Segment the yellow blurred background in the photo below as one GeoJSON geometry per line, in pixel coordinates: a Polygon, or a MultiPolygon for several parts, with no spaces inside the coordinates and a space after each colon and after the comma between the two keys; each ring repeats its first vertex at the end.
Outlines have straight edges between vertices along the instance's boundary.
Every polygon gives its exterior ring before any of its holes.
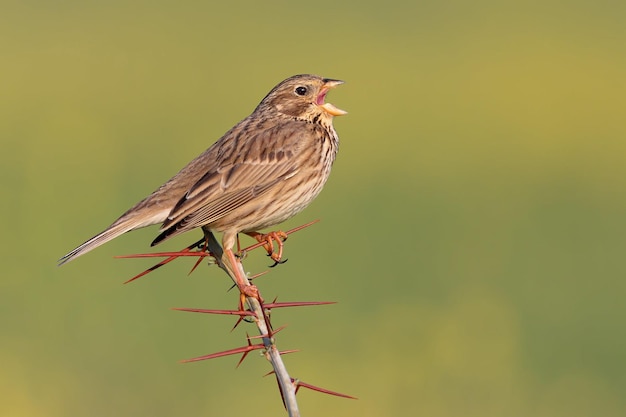
{"type": "MultiPolygon", "coordinates": [[[[359,397],[355,402],[301,390],[299,398],[302,415],[365,416],[626,416],[625,252],[626,248],[626,3],[615,1],[517,1],[267,2],[121,1],[6,1],[0,14],[0,136],[2,143],[2,279],[0,283],[0,416],[80,416],[285,415],[266,361],[254,354],[236,371],[236,357],[183,365],[178,360],[243,345],[248,325],[229,333],[234,319],[176,312],[169,307],[234,308],[237,298],[221,270],[204,265],[187,278],[193,259],[178,260],[129,286],[121,283],[152,264],[148,261],[112,259],[113,255],[146,252],[157,228],[130,233],[63,267],[57,269],[55,260],[99,231],[176,172],[250,112],[277,82],[299,72],[347,80],[327,98],[350,114],[335,121],[342,145],[328,187],[310,208],[284,225],[285,229],[320,217],[322,222],[290,238],[285,250],[288,261],[257,282],[268,300],[338,300],[338,305],[274,311],[274,325],[290,324],[278,337],[279,348],[302,350],[284,359],[294,378],[359,397]]],[[[200,238],[200,232],[190,232],[157,248],[177,250],[200,238]]],[[[246,260],[247,271],[265,271],[268,259],[257,251],[246,260]]]]}

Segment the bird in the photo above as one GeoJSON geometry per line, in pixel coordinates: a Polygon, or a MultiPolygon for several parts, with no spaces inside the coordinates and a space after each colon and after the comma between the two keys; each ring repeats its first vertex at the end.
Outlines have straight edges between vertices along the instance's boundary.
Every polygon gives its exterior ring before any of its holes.
{"type": "Polygon", "coordinates": [[[199,228],[206,232],[221,232],[224,253],[234,264],[236,257],[233,251],[239,233],[244,233],[267,243],[266,249],[271,253],[272,239],[276,239],[280,249],[278,254],[269,253],[276,262],[282,255],[282,232],[265,234],[258,231],[283,222],[303,210],[317,197],[327,180],[338,151],[339,139],[333,125],[333,118],[348,113],[325,101],[327,93],[344,81],[308,74],[300,74],[288,78],[276,85],[261,101],[252,113],[226,132],[223,136],[155,191],[126,211],[108,227],[59,259],[60,266],[127,232],[152,225],[161,224],[160,234],[152,241],[153,246],[182,233],[199,228]]]}

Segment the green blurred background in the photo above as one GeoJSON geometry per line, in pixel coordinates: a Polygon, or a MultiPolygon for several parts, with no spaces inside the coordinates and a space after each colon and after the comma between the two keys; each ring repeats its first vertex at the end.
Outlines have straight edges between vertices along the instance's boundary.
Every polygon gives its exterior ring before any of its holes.
{"type": "MultiPolygon", "coordinates": [[[[204,266],[187,278],[192,259],[180,260],[128,286],[121,283],[152,262],[112,259],[114,255],[145,252],[158,229],[145,229],[122,237],[59,269],[55,260],[108,225],[126,209],[161,184],[247,114],[276,83],[293,74],[308,72],[348,81],[328,99],[351,114],[335,121],[342,145],[331,179],[318,200],[284,229],[318,218],[323,222],[292,237],[285,248],[288,262],[257,281],[265,297],[283,300],[337,300],[339,305],[274,311],[274,325],[290,324],[278,337],[279,347],[303,350],[285,358],[292,375],[310,383],[358,396],[358,402],[302,391],[298,396],[304,416],[626,416],[625,252],[626,248],[626,2],[613,1],[519,1],[263,2],[123,1],[3,1],[0,21],[0,137],[2,141],[2,279],[0,283],[0,416],[193,416],[285,415],[265,359],[254,355],[235,371],[236,357],[183,365],[178,360],[243,345],[247,326],[230,333],[234,319],[174,312],[169,307],[233,308],[237,298],[220,269],[204,266]]],[[[200,237],[194,231],[164,244],[160,249],[177,250],[200,237]]],[[[250,272],[265,271],[268,258],[255,251],[245,263],[250,272]]]]}

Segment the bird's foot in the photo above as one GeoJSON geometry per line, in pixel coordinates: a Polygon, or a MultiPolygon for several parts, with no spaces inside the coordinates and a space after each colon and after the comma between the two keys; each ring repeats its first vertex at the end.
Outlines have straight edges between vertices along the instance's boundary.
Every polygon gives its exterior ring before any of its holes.
{"type": "Polygon", "coordinates": [[[259,300],[262,304],[263,300],[261,297],[257,286],[252,284],[251,284],[241,288],[240,286],[240,293],[241,293],[243,297],[250,297],[259,300]]]}
{"type": "Polygon", "coordinates": [[[279,264],[285,263],[288,259],[282,260],[283,246],[284,246],[283,242],[287,240],[288,235],[282,231],[275,231],[265,234],[254,232],[247,232],[246,234],[256,239],[259,243],[263,243],[263,247],[264,247],[268,255],[275,263],[269,267],[273,267],[279,264]],[[274,241],[278,247],[277,253],[274,249],[274,241]]]}
{"type": "Polygon", "coordinates": [[[238,287],[240,291],[239,306],[239,310],[241,311],[245,310],[245,303],[247,297],[253,298],[257,300],[263,305],[264,301],[260,294],[260,293],[256,285],[249,285],[242,287],[238,287]]]}

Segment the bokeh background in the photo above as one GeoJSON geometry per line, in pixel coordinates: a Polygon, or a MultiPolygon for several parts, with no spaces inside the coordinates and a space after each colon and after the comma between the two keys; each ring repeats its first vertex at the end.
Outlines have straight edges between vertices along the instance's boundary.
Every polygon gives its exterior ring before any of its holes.
{"type": "MultiPolygon", "coordinates": [[[[328,99],[351,114],[335,121],[342,145],[331,179],[317,202],[283,228],[320,218],[323,222],[292,237],[285,248],[288,262],[257,281],[265,297],[283,300],[336,300],[333,306],[274,311],[274,325],[290,324],[279,336],[279,347],[302,350],[285,358],[292,375],[310,383],[360,397],[354,402],[302,390],[298,399],[304,416],[626,416],[626,262],[626,3],[618,1],[345,1],[288,2],[112,1],[5,1],[0,12],[0,111],[2,218],[0,301],[0,416],[193,416],[285,415],[265,359],[254,355],[235,371],[236,357],[183,365],[178,360],[243,345],[246,326],[230,332],[234,319],[170,311],[170,307],[233,308],[237,298],[220,269],[204,266],[188,277],[193,260],[180,260],[128,286],[121,283],[152,263],[148,261],[112,259],[113,255],[146,252],[157,228],[130,233],[59,269],[55,260],[111,223],[118,215],[161,184],[247,114],[276,83],[293,74],[309,72],[348,81],[328,99]]],[[[245,261],[252,273],[267,270],[268,259],[257,251],[245,261]]],[[[190,233],[164,244],[160,249],[176,250],[199,238],[199,233],[190,233]]]]}

